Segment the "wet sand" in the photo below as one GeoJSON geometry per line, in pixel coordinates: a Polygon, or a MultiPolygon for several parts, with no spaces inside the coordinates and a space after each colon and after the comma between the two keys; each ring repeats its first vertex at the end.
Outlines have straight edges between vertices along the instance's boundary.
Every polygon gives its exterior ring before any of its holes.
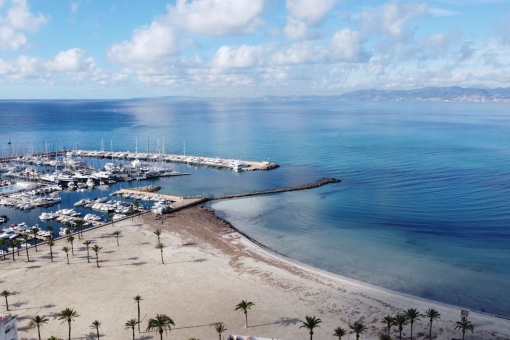
{"type": "MultiPolygon", "coordinates": [[[[101,322],[100,335],[108,339],[131,339],[131,330],[124,330],[124,323],[138,314],[133,296],[142,295],[141,305],[142,333],[136,332],[136,339],[154,339],[156,334],[145,332],[148,319],[158,314],[166,314],[174,320],[175,326],[165,339],[218,339],[213,325],[222,321],[228,330],[223,335],[231,333],[282,339],[309,339],[308,331],[299,328],[306,314],[322,318],[322,324],[314,332],[314,339],[330,339],[336,327],[348,328],[349,323],[360,321],[367,325],[366,339],[377,339],[378,333],[386,329],[380,321],[388,314],[395,314],[409,308],[416,308],[422,312],[429,308],[436,308],[441,314],[441,320],[433,325],[433,338],[442,339],[462,338],[461,332],[454,330],[454,323],[460,319],[460,309],[400,294],[347,279],[298,264],[275,254],[251,242],[209,211],[194,206],[172,214],[159,217],[151,213],[84,232],[84,237],[103,248],[99,254],[100,268],[96,268],[94,255],[91,251],[91,263],[87,263],[85,245],[75,236],[75,256],[70,256],[70,265],[66,264],[65,254],[61,249],[69,244],[59,239],[54,248],[55,262],[50,263],[48,246],[39,246],[39,251],[30,248],[31,262],[27,262],[24,249],[14,262],[11,257],[0,263],[0,290],[8,290],[14,293],[9,299],[11,310],[18,318],[20,339],[37,339],[37,330],[27,327],[30,318],[36,315],[45,315],[51,320],[41,328],[42,339],[47,339],[51,335],[67,338],[67,323],[62,324],[57,317],[58,312],[68,307],[76,309],[80,315],[72,325],[72,339],[93,339],[96,332],[89,327],[95,319],[101,322]],[[256,304],[248,313],[249,328],[245,328],[244,314],[233,309],[243,298],[256,304]],[[160,251],[155,248],[157,237],[152,233],[155,228],[162,228],[161,242],[167,246],[163,253],[165,264],[161,263],[160,251]],[[115,230],[120,230],[119,247],[111,234],[115,230]]],[[[510,339],[510,321],[471,312],[468,319],[474,323],[475,333],[466,334],[466,339],[510,339]]],[[[414,339],[428,339],[428,322],[423,318],[414,325],[414,339]]],[[[410,336],[410,326],[405,326],[402,337],[406,339],[410,336]]],[[[0,310],[5,311],[4,300],[0,299],[0,310]]],[[[396,327],[392,335],[398,339],[396,327]]]]}

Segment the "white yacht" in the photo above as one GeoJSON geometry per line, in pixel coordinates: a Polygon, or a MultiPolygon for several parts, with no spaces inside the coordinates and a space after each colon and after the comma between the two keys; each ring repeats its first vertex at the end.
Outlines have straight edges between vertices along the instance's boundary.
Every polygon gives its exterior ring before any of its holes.
{"type": "Polygon", "coordinates": [[[91,188],[95,187],[95,183],[93,179],[92,178],[88,178],[87,182],[86,180],[86,185],[90,188],[91,188]]]}

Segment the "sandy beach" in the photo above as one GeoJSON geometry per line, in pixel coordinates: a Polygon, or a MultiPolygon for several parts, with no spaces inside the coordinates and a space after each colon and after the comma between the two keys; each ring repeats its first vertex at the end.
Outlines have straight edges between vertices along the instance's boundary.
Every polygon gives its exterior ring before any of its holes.
{"type": "MultiPolygon", "coordinates": [[[[222,335],[235,334],[258,336],[275,339],[309,339],[308,331],[299,328],[306,314],[322,318],[322,324],[314,332],[314,339],[333,339],[333,330],[337,327],[348,328],[349,323],[360,321],[367,325],[366,339],[376,339],[385,328],[381,321],[384,316],[401,312],[409,308],[416,308],[422,313],[429,308],[436,308],[441,314],[441,319],[433,327],[433,339],[462,338],[462,332],[454,330],[454,323],[460,319],[460,309],[400,294],[347,279],[298,264],[277,255],[258,246],[238,233],[208,210],[196,206],[169,215],[157,216],[151,213],[84,232],[84,238],[103,248],[99,254],[100,268],[96,268],[95,255],[91,252],[91,263],[87,262],[86,248],[75,235],[75,252],[67,266],[65,253],[61,249],[69,244],[64,240],[57,240],[54,249],[54,263],[50,261],[48,245],[40,245],[37,253],[34,248],[29,249],[31,262],[27,262],[25,250],[13,261],[11,256],[1,261],[0,290],[9,290],[12,294],[9,298],[11,313],[17,316],[20,339],[37,339],[37,330],[28,328],[29,320],[36,315],[46,315],[50,321],[41,328],[42,339],[46,339],[52,335],[67,339],[67,324],[58,320],[57,314],[67,307],[75,309],[80,315],[72,325],[72,339],[94,339],[96,331],[89,327],[94,320],[100,320],[100,337],[110,339],[131,339],[131,331],[124,329],[125,321],[138,316],[134,296],[142,295],[141,307],[142,333],[136,332],[136,339],[157,339],[155,332],[145,332],[148,319],[159,314],[167,314],[176,324],[164,339],[219,339],[213,325],[222,321],[228,330],[222,335]],[[242,312],[233,310],[243,298],[255,304],[248,314],[248,329],[242,312]],[[163,253],[165,264],[161,263],[160,251],[155,248],[157,237],[152,233],[155,228],[162,228],[161,242],[167,245],[163,253]],[[112,233],[115,229],[122,232],[118,246],[112,233]]],[[[510,339],[510,320],[470,312],[469,319],[475,327],[475,333],[466,333],[466,339],[510,339]]],[[[423,318],[414,325],[414,339],[428,339],[428,320],[423,318]]],[[[410,326],[405,326],[402,338],[409,339],[410,326]]],[[[0,301],[0,311],[6,311],[3,297],[0,301]]],[[[392,335],[398,340],[398,331],[395,326],[392,335]]],[[[342,339],[356,339],[353,335],[342,339]]]]}

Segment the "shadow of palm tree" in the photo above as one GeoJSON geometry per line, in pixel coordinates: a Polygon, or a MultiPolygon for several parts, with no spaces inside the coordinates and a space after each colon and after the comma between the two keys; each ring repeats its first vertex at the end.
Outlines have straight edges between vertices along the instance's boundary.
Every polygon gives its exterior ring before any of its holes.
{"type": "Polygon", "coordinates": [[[172,329],[187,329],[191,328],[208,327],[215,326],[219,323],[222,323],[220,322],[216,322],[212,323],[200,325],[185,326],[181,327],[175,327],[172,329]]]}
{"type": "Polygon", "coordinates": [[[34,265],[26,267],[28,269],[34,269],[41,268],[41,265],[34,265]]]}
{"type": "Polygon", "coordinates": [[[280,324],[285,327],[298,324],[300,321],[301,323],[300,319],[296,318],[284,317],[282,317],[275,323],[280,324]]]}

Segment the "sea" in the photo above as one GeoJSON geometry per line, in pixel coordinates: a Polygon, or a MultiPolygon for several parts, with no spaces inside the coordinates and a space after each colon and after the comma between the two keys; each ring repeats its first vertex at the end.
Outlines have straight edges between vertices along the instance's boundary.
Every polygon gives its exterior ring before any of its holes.
{"type": "MultiPolygon", "coordinates": [[[[151,180],[150,184],[159,185],[162,192],[183,195],[219,195],[305,184],[326,177],[338,178],[342,182],[304,191],[209,202],[208,206],[245,234],[267,247],[296,261],[359,281],[419,297],[508,318],[510,314],[510,113],[509,103],[417,102],[353,102],[332,100],[296,100],[279,98],[234,100],[230,99],[163,98],[128,100],[0,101],[0,152],[2,156],[22,153],[77,149],[152,152],[163,150],[168,153],[273,162],[281,166],[271,171],[237,172],[183,164],[170,164],[174,169],[192,175],[151,180]]],[[[113,190],[134,185],[126,182],[116,184],[104,192],[98,189],[88,192],[62,192],[62,207],[69,206],[80,198],[106,196],[113,190]]],[[[0,214],[9,215],[10,222],[25,221],[30,225],[41,222],[37,218],[42,208],[26,213],[0,206],[0,214]]],[[[91,165],[101,167],[101,161],[90,159],[91,165]]]]}

